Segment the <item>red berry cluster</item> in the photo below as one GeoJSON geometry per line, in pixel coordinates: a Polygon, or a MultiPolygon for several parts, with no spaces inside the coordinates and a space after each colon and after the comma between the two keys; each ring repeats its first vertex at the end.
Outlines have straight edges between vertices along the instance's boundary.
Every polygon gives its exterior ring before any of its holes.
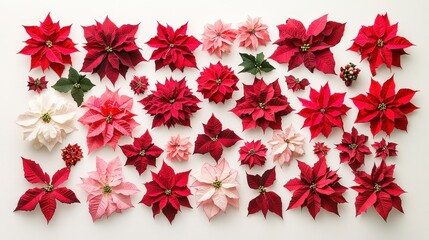
{"type": "Polygon", "coordinates": [[[340,68],[340,78],[344,81],[346,86],[348,87],[351,86],[352,82],[357,80],[358,74],[359,74],[361,70],[358,68],[357,68],[355,64],[351,63],[350,63],[345,66],[340,68]]]}

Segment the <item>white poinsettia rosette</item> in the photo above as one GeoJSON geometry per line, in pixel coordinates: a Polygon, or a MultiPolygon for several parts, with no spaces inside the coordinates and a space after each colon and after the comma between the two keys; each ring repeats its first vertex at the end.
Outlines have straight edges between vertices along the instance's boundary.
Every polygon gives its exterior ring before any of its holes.
{"type": "Polygon", "coordinates": [[[63,139],[70,133],[76,129],[75,124],[75,118],[77,107],[72,103],[67,101],[62,97],[61,97],[49,92],[47,93],[42,93],[34,99],[29,102],[29,106],[27,111],[19,115],[16,122],[19,125],[24,129],[24,140],[31,142],[36,149],[41,149],[44,145],[50,152],[57,143],[62,143],[63,139]]]}

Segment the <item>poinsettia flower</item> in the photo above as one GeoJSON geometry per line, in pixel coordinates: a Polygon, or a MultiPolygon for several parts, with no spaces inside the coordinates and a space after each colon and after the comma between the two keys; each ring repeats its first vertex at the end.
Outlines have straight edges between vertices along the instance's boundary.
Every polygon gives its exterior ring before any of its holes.
{"type": "Polygon", "coordinates": [[[386,165],[385,161],[382,161],[378,167],[374,164],[371,174],[369,174],[363,171],[359,171],[355,172],[355,177],[354,181],[360,185],[350,187],[354,190],[358,192],[355,203],[356,212],[356,216],[360,215],[373,205],[379,214],[386,222],[392,207],[403,213],[401,197],[399,196],[406,192],[394,182],[395,178],[393,177],[395,165],[386,165]]]}
{"type": "Polygon", "coordinates": [[[404,49],[414,45],[403,37],[397,35],[398,23],[391,25],[387,14],[383,15],[378,14],[372,26],[362,26],[354,40],[353,44],[348,50],[359,52],[361,55],[361,60],[367,59],[370,65],[372,75],[376,75],[376,69],[384,63],[390,70],[392,66],[401,67],[400,56],[406,54],[404,49]]]}
{"type": "Polygon", "coordinates": [[[84,47],[88,52],[85,57],[81,72],[88,72],[97,73],[101,80],[106,76],[114,85],[120,74],[125,78],[127,72],[129,68],[133,68],[139,63],[145,60],[140,52],[140,48],[136,44],[135,39],[136,41],[135,35],[138,29],[138,24],[136,25],[125,24],[118,28],[107,16],[102,24],[97,21],[95,25],[83,26],[84,35],[87,42],[84,47]]]}
{"type": "Polygon", "coordinates": [[[32,56],[31,57],[31,65],[30,70],[41,66],[43,72],[46,68],[51,68],[56,72],[58,76],[61,76],[66,64],[72,64],[71,58],[70,54],[78,51],[75,47],[76,44],[68,37],[71,29],[71,25],[63,27],[60,27],[59,22],[53,23],[49,13],[44,21],[40,23],[40,26],[23,26],[31,38],[25,41],[27,45],[18,53],[32,56]]]}
{"type": "Polygon", "coordinates": [[[410,102],[417,91],[406,88],[400,89],[397,93],[395,90],[396,85],[394,81],[394,76],[387,80],[381,85],[379,82],[372,79],[369,90],[366,95],[362,94],[352,98],[351,99],[359,110],[355,123],[362,123],[369,122],[371,131],[374,136],[381,131],[384,131],[389,136],[395,128],[406,131],[407,130],[408,120],[406,115],[419,108],[410,102]]]}
{"type": "Polygon", "coordinates": [[[237,33],[237,38],[240,42],[240,46],[247,48],[251,50],[256,50],[259,45],[266,46],[267,43],[271,41],[268,31],[268,26],[261,23],[261,18],[259,17],[252,19],[249,15],[246,21],[238,24],[239,27],[237,33]]]}
{"type": "Polygon", "coordinates": [[[397,144],[392,142],[386,142],[386,141],[383,137],[382,140],[379,142],[375,142],[372,146],[376,151],[376,156],[374,157],[380,157],[383,161],[386,160],[387,157],[396,156],[397,156],[397,152],[396,148],[397,144]]]}
{"type": "Polygon", "coordinates": [[[166,158],[172,161],[176,160],[181,161],[188,161],[191,153],[192,144],[189,140],[189,137],[181,138],[179,134],[176,135],[178,136],[171,136],[169,140],[165,149],[166,154],[167,154],[166,158]]]}
{"type": "Polygon", "coordinates": [[[200,75],[197,79],[198,87],[197,91],[203,94],[204,98],[208,98],[210,102],[212,101],[216,103],[222,102],[223,104],[227,100],[231,98],[234,91],[238,89],[236,85],[239,80],[237,76],[235,75],[233,70],[227,66],[223,66],[219,61],[216,65],[210,64],[209,68],[204,68],[200,75]]]}
{"type": "Polygon", "coordinates": [[[265,171],[261,177],[259,174],[251,175],[246,172],[248,186],[252,189],[258,189],[259,195],[250,201],[248,207],[248,215],[253,214],[257,212],[262,211],[265,219],[268,211],[272,212],[283,218],[282,211],[282,201],[278,194],[272,191],[268,191],[267,188],[273,185],[276,178],[275,168],[274,167],[265,171]]]}
{"type": "Polygon", "coordinates": [[[340,151],[340,162],[342,163],[347,162],[354,172],[364,164],[365,156],[371,154],[370,150],[365,144],[368,140],[367,136],[363,134],[358,134],[357,128],[353,127],[351,133],[345,132],[344,131],[342,141],[340,144],[336,144],[336,149],[340,151]]]}
{"type": "Polygon", "coordinates": [[[202,207],[209,221],[221,211],[226,212],[227,206],[239,207],[239,193],[237,188],[239,184],[237,179],[238,173],[236,170],[230,168],[228,162],[224,159],[223,159],[215,165],[211,165],[206,163],[202,166],[201,171],[193,175],[195,179],[191,186],[191,187],[195,189],[195,198],[197,203],[197,207],[202,207]]]}
{"type": "Polygon", "coordinates": [[[342,194],[348,189],[339,183],[340,178],[337,173],[337,171],[332,171],[327,166],[325,158],[321,158],[311,167],[304,162],[298,161],[298,166],[301,172],[299,178],[295,178],[290,180],[283,186],[289,190],[294,192],[287,209],[288,210],[300,207],[307,207],[310,214],[315,219],[320,210],[321,207],[328,211],[339,215],[338,210],[338,204],[347,202],[346,201],[342,194]]]}
{"type": "Polygon", "coordinates": [[[238,141],[243,139],[236,135],[234,131],[230,130],[229,128],[222,130],[222,124],[213,114],[208,121],[207,124],[203,124],[204,134],[198,134],[195,144],[194,154],[197,153],[203,154],[208,153],[217,161],[219,160],[222,155],[223,151],[223,147],[230,147],[238,141]]]}
{"type": "Polygon", "coordinates": [[[47,85],[48,81],[46,81],[46,77],[44,76],[40,78],[37,78],[35,79],[30,76],[29,77],[28,86],[30,92],[30,90],[35,91],[38,93],[40,93],[42,90],[47,88],[47,85]]]}
{"type": "Polygon", "coordinates": [[[152,128],[164,125],[169,128],[177,124],[190,127],[190,117],[200,109],[197,104],[201,101],[195,96],[193,94],[191,90],[186,84],[185,78],[178,81],[170,77],[170,79],[166,79],[164,84],[160,83],[161,82],[156,83],[156,90],[152,90],[150,95],[139,101],[144,107],[148,114],[154,116],[152,124],[152,128]]]}
{"type": "Polygon", "coordinates": [[[290,76],[285,76],[285,80],[287,84],[288,88],[293,90],[293,92],[297,92],[299,90],[305,90],[305,87],[309,85],[310,84],[308,80],[309,79],[304,78],[302,79],[296,78],[292,75],[288,75],[290,76]]]}
{"type": "Polygon", "coordinates": [[[263,79],[255,78],[253,84],[249,85],[243,84],[244,90],[244,96],[238,100],[236,106],[231,111],[242,119],[243,130],[255,128],[257,126],[261,127],[264,132],[267,127],[271,127],[273,129],[282,129],[282,124],[281,120],[282,116],[286,115],[293,111],[288,101],[287,97],[281,94],[281,90],[278,79],[267,85],[263,79]]]}
{"type": "Polygon", "coordinates": [[[315,138],[321,133],[327,138],[330,134],[333,127],[337,127],[343,129],[343,124],[342,117],[350,108],[344,104],[343,105],[345,94],[347,93],[335,93],[331,94],[331,92],[328,82],[322,87],[321,87],[319,92],[312,88],[310,88],[309,100],[298,98],[304,107],[298,114],[306,119],[305,120],[302,128],[309,127],[311,134],[311,139],[315,138]]]}
{"type": "Polygon", "coordinates": [[[42,93],[29,102],[29,110],[19,115],[16,122],[19,125],[24,129],[24,139],[32,143],[33,147],[37,148],[46,147],[50,152],[57,143],[62,143],[66,136],[68,134],[76,130],[74,117],[75,117],[77,109],[75,105],[68,102],[63,98],[48,92],[50,93],[42,93]]]}
{"type": "Polygon", "coordinates": [[[313,72],[315,68],[324,73],[335,74],[335,61],[330,48],[338,44],[342,38],[345,26],[345,23],[340,23],[332,21],[327,21],[328,14],[321,17],[313,21],[306,30],[303,24],[297,20],[289,18],[285,24],[278,25],[279,33],[279,39],[273,43],[279,45],[275,51],[270,57],[280,63],[288,63],[288,71],[289,71],[303,64],[309,70],[313,72]]]}
{"type": "Polygon", "coordinates": [[[281,167],[286,163],[289,165],[293,157],[298,157],[304,155],[304,147],[303,149],[304,141],[304,136],[294,130],[292,124],[283,131],[281,130],[274,130],[272,139],[268,142],[271,146],[271,151],[274,156],[273,160],[278,162],[281,167]]]}
{"type": "Polygon", "coordinates": [[[224,23],[219,19],[213,24],[206,24],[204,28],[203,39],[203,45],[202,49],[209,52],[210,55],[214,53],[220,58],[222,57],[222,53],[230,53],[232,44],[236,38],[237,32],[236,30],[231,28],[231,24],[224,23]]]}
{"type": "Polygon", "coordinates": [[[265,145],[261,143],[261,139],[256,141],[246,142],[244,144],[239,150],[240,157],[239,160],[241,163],[241,165],[246,164],[248,164],[250,170],[255,165],[261,166],[265,164],[266,160],[266,155],[267,149],[265,145]]]}
{"type": "Polygon", "coordinates": [[[75,164],[83,158],[83,155],[81,147],[77,144],[68,144],[65,148],[61,149],[61,155],[63,160],[68,168],[72,168],[70,167],[77,165],[75,164]]]}
{"type": "Polygon", "coordinates": [[[43,184],[45,187],[35,187],[26,191],[20,198],[14,211],[33,211],[38,204],[48,223],[52,218],[56,209],[56,200],[67,204],[76,203],[80,203],[73,191],[65,187],[60,187],[68,178],[71,170],[67,167],[59,170],[53,175],[51,180],[49,175],[43,171],[39,164],[29,159],[22,158],[25,179],[30,183],[35,184],[43,184]]]}
{"type": "Polygon", "coordinates": [[[134,94],[138,95],[139,94],[144,94],[147,89],[149,84],[148,83],[148,78],[145,76],[137,77],[139,76],[134,76],[130,83],[131,90],[133,90],[134,94]]]}
{"type": "Polygon", "coordinates": [[[193,51],[202,43],[194,37],[186,34],[187,30],[187,23],[183,25],[175,31],[170,25],[166,27],[158,23],[157,31],[157,35],[149,40],[146,44],[152,47],[157,49],[153,51],[150,60],[155,60],[155,64],[156,70],[168,65],[173,72],[177,68],[183,72],[185,66],[186,67],[197,68],[195,56],[193,55],[193,51]]]}
{"type": "Polygon", "coordinates": [[[144,134],[138,138],[134,138],[133,144],[129,144],[120,146],[121,149],[127,158],[125,165],[134,165],[136,169],[140,175],[146,170],[148,165],[156,166],[156,159],[162,154],[163,150],[157,146],[152,142],[152,138],[149,132],[147,130],[144,134]]]}
{"type": "Polygon", "coordinates": [[[81,178],[82,182],[80,185],[84,191],[88,192],[87,200],[89,207],[89,211],[93,221],[100,219],[105,214],[107,218],[114,213],[120,213],[124,210],[134,207],[131,201],[131,196],[139,192],[139,189],[132,183],[124,181],[122,171],[122,164],[119,158],[117,157],[108,162],[98,157],[96,159],[96,171],[90,172],[88,178],[81,178]]]}
{"type": "Polygon", "coordinates": [[[313,151],[314,153],[319,159],[324,158],[325,158],[328,152],[331,148],[327,147],[324,142],[316,142],[313,147],[313,151]]]}
{"type": "Polygon", "coordinates": [[[355,64],[351,63],[350,63],[345,66],[340,68],[340,73],[339,77],[343,80],[346,86],[348,87],[352,85],[353,81],[356,81],[361,70],[358,68],[357,68],[355,64]]]}
{"type": "Polygon", "coordinates": [[[119,95],[119,90],[113,92],[106,87],[106,91],[99,97],[91,96],[82,106],[90,109],[82,116],[78,120],[80,123],[89,127],[87,135],[87,142],[89,153],[102,147],[108,145],[115,149],[121,136],[131,136],[134,128],[139,125],[133,118],[135,114],[131,112],[133,104],[133,99],[125,95],[119,95]]]}
{"type": "Polygon", "coordinates": [[[176,174],[173,169],[164,162],[159,172],[157,173],[152,172],[152,181],[145,183],[147,191],[140,202],[148,206],[152,206],[153,216],[154,217],[162,211],[171,224],[174,219],[178,211],[181,211],[181,206],[192,208],[187,197],[192,194],[190,190],[187,186],[190,171],[182,172],[176,174]]]}

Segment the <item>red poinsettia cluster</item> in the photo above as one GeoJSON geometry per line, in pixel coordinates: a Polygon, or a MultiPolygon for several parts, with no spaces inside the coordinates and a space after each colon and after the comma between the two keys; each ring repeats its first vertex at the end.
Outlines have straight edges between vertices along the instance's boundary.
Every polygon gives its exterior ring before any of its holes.
{"type": "Polygon", "coordinates": [[[114,85],[117,80],[120,73],[124,78],[129,68],[134,68],[139,63],[145,60],[140,52],[139,48],[136,44],[135,39],[136,41],[135,35],[138,29],[138,25],[125,24],[118,28],[107,16],[102,24],[96,21],[96,25],[86,26],[83,27],[85,39],[88,41],[84,47],[88,52],[85,57],[81,72],[88,72],[97,73],[101,79],[106,76],[114,85]]]}
{"type": "Polygon", "coordinates": [[[313,147],[313,151],[314,153],[319,159],[324,158],[325,158],[328,152],[331,148],[327,147],[324,142],[316,142],[313,147]]]}
{"type": "Polygon", "coordinates": [[[40,23],[40,26],[23,26],[31,38],[25,41],[27,45],[18,53],[31,56],[31,65],[30,69],[41,67],[43,72],[48,68],[52,68],[56,72],[58,76],[61,76],[64,70],[66,64],[72,64],[71,58],[70,54],[78,51],[75,47],[76,44],[68,37],[71,29],[71,25],[63,27],[60,27],[59,22],[53,23],[49,13],[44,21],[40,23]]]}
{"type": "Polygon", "coordinates": [[[328,73],[335,74],[335,61],[330,48],[338,44],[342,38],[345,26],[345,23],[340,23],[332,21],[327,21],[327,14],[313,21],[306,30],[304,26],[300,21],[293,19],[288,19],[285,24],[278,25],[279,33],[279,39],[274,44],[280,45],[270,57],[280,63],[289,63],[288,69],[289,71],[303,64],[308,69],[313,72],[315,68],[324,73],[328,73]]]}
{"type": "Polygon", "coordinates": [[[255,165],[261,166],[265,164],[266,160],[266,154],[267,150],[266,145],[262,144],[261,140],[256,140],[258,141],[245,142],[244,145],[239,150],[240,157],[239,160],[241,163],[241,165],[246,164],[248,164],[250,170],[255,165]]]}
{"type": "Polygon", "coordinates": [[[347,162],[354,172],[364,164],[365,156],[371,154],[370,150],[365,144],[368,140],[367,136],[363,134],[358,134],[357,128],[353,127],[351,133],[347,132],[343,132],[343,138],[341,143],[336,145],[336,147],[340,152],[340,162],[342,163],[347,162]]]}
{"type": "Polygon", "coordinates": [[[61,150],[61,155],[63,160],[68,168],[70,168],[75,165],[79,161],[83,158],[83,153],[81,147],[77,144],[68,144],[66,147],[61,150]]]}
{"type": "Polygon", "coordinates": [[[192,52],[202,43],[194,37],[186,35],[187,29],[187,23],[183,25],[175,31],[170,25],[166,27],[158,23],[157,32],[157,36],[153,37],[147,43],[150,47],[157,48],[153,52],[150,59],[155,60],[155,64],[156,70],[168,65],[173,72],[177,68],[183,72],[185,66],[186,67],[197,68],[195,57],[192,52]]]}
{"type": "Polygon", "coordinates": [[[130,83],[130,87],[132,91],[133,89],[134,94],[138,95],[139,94],[144,94],[147,89],[149,84],[148,82],[148,78],[145,76],[137,77],[139,76],[134,76],[130,83]]]}
{"type": "Polygon", "coordinates": [[[287,97],[281,94],[281,90],[278,79],[267,85],[263,79],[255,78],[253,84],[249,85],[243,84],[244,90],[244,96],[236,101],[236,106],[231,111],[242,119],[243,130],[255,128],[259,125],[265,133],[266,128],[270,127],[273,129],[282,129],[282,122],[281,120],[282,116],[286,115],[293,111],[288,101],[287,97]]]}
{"type": "Polygon", "coordinates": [[[165,125],[169,128],[177,124],[190,127],[190,116],[200,109],[197,104],[201,102],[198,98],[194,96],[192,92],[186,84],[185,77],[179,81],[169,78],[171,79],[166,79],[164,84],[158,82],[156,85],[156,90],[153,90],[151,94],[139,101],[144,107],[148,114],[154,116],[152,124],[152,128],[165,125]]]}
{"type": "Polygon", "coordinates": [[[309,85],[310,84],[308,80],[308,79],[305,78],[301,79],[297,78],[292,75],[288,75],[290,76],[285,76],[285,80],[287,84],[288,88],[289,90],[290,88],[293,92],[297,92],[299,90],[305,90],[305,87],[309,85]]]}
{"type": "Polygon", "coordinates": [[[386,141],[383,137],[382,140],[380,142],[376,142],[373,144],[372,145],[373,147],[376,151],[376,156],[374,157],[378,157],[380,158],[384,161],[387,157],[396,156],[397,156],[397,152],[396,148],[397,144],[392,142],[386,142],[386,141]]]}

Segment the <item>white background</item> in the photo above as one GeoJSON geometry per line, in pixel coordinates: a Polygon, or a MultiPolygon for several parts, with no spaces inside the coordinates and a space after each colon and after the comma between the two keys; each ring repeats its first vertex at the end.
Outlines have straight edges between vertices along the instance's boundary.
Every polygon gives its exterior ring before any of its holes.
{"type": "MultiPolygon", "coordinates": [[[[429,105],[427,64],[428,8],[425,1],[336,1],[332,0],[318,1],[175,1],[85,1],[81,0],[67,1],[2,1],[0,49],[1,89],[0,99],[2,106],[0,131],[1,160],[0,175],[1,190],[0,201],[0,239],[113,239],[117,238],[198,239],[298,239],[426,239],[424,228],[428,226],[427,216],[429,215],[427,175],[429,161],[426,156],[428,147],[428,110],[429,105]],[[81,177],[94,170],[96,155],[108,160],[118,156],[125,163],[125,157],[119,148],[114,151],[107,146],[87,156],[74,167],[69,179],[65,184],[76,192],[81,204],[59,204],[51,222],[48,226],[38,206],[34,212],[13,212],[19,197],[32,185],[24,180],[20,156],[33,159],[51,174],[63,166],[59,150],[69,143],[79,143],[87,153],[85,138],[87,128],[77,123],[78,131],[70,134],[64,143],[56,146],[52,151],[33,149],[30,144],[22,140],[22,131],[15,123],[15,118],[27,108],[27,102],[38,94],[27,90],[28,75],[39,78],[43,74],[39,69],[29,72],[30,57],[18,54],[28,36],[21,25],[37,25],[50,12],[54,21],[60,20],[62,26],[73,24],[70,36],[77,45],[79,52],[72,55],[73,66],[80,70],[86,51],[82,48],[84,41],[82,26],[94,25],[95,20],[102,22],[107,14],[116,25],[140,23],[136,38],[145,58],[149,59],[153,50],[144,43],[156,34],[157,21],[169,24],[176,28],[189,21],[188,34],[201,38],[205,23],[213,23],[219,18],[235,27],[249,16],[263,18],[263,22],[268,25],[271,38],[274,42],[278,37],[276,25],[284,23],[288,17],[300,20],[307,26],[313,20],[329,12],[329,20],[347,23],[342,41],[332,49],[337,64],[336,69],[350,61],[357,63],[362,70],[358,81],[348,89],[336,75],[325,75],[316,71],[312,74],[302,66],[288,73],[287,66],[270,61],[278,69],[263,76],[268,83],[278,79],[294,110],[302,109],[297,97],[308,97],[309,89],[295,94],[286,88],[283,76],[291,74],[309,79],[312,87],[317,89],[328,80],[333,92],[347,92],[345,103],[352,108],[344,119],[344,129],[349,132],[358,113],[350,98],[368,90],[370,79],[368,62],[359,63],[360,55],[346,50],[362,25],[372,25],[377,13],[388,13],[392,23],[399,22],[399,35],[407,37],[415,46],[406,50],[410,55],[401,57],[403,69],[393,68],[391,72],[384,67],[379,69],[375,79],[383,82],[394,73],[398,89],[406,87],[420,91],[412,101],[421,109],[409,115],[408,133],[396,129],[388,140],[398,143],[398,157],[388,159],[388,164],[396,164],[396,182],[408,192],[402,196],[405,215],[393,209],[386,224],[372,207],[367,214],[355,217],[354,199],[357,193],[350,189],[344,194],[349,203],[340,205],[340,217],[322,210],[314,221],[306,209],[285,211],[292,194],[282,186],[290,179],[299,175],[296,160],[290,166],[276,167],[277,181],[271,189],[278,193],[283,201],[284,219],[269,213],[265,221],[261,213],[247,216],[247,203],[258,193],[248,188],[245,178],[245,171],[256,174],[274,166],[270,155],[264,168],[256,167],[249,171],[247,166],[238,166],[238,150],[243,140],[223,152],[232,167],[239,170],[240,209],[228,209],[227,214],[220,214],[209,223],[202,209],[182,209],[171,226],[162,214],[153,219],[151,208],[138,203],[145,192],[144,183],[150,180],[149,170],[157,172],[159,168],[151,167],[140,177],[132,165],[124,167],[125,180],[135,183],[142,191],[133,197],[134,208],[93,223],[88,212],[85,192],[78,186],[81,177]]],[[[212,112],[221,119],[224,126],[233,129],[245,140],[260,139],[265,143],[270,139],[272,132],[269,128],[264,135],[260,129],[241,131],[241,121],[230,110],[242,95],[242,83],[250,84],[253,80],[251,74],[239,74],[239,89],[227,103],[217,105],[204,100],[199,106],[203,108],[192,117],[192,128],[178,127],[173,128],[159,127],[150,131],[156,145],[163,147],[170,136],[180,133],[194,142],[197,134],[203,131],[201,123],[206,123],[212,112]]],[[[167,68],[155,72],[154,61],[141,63],[127,74],[127,81],[120,77],[115,87],[122,94],[133,96],[128,84],[134,74],[147,76],[150,81],[150,89],[154,89],[154,83],[172,75],[177,80],[185,76],[194,93],[199,70],[193,69],[172,72],[167,68]]],[[[321,136],[308,143],[310,134],[307,128],[300,131],[306,136],[306,155],[300,159],[311,165],[317,160],[311,150],[315,141],[325,141],[332,148],[341,141],[341,131],[336,128],[327,140],[321,136]]],[[[354,186],[351,170],[346,164],[340,165],[338,151],[334,149],[329,152],[328,163],[333,169],[338,169],[344,186],[354,186]]],[[[215,163],[208,155],[193,155],[189,162],[167,162],[177,171],[198,170],[204,162],[215,163]]],[[[133,110],[139,116],[135,118],[141,125],[132,132],[137,137],[151,126],[152,118],[144,112],[140,103],[135,102],[133,110]]],[[[240,69],[238,52],[248,52],[236,42],[230,55],[224,57],[221,62],[232,67],[237,73],[240,69]]],[[[100,96],[106,87],[114,88],[108,79],[100,81],[98,75],[88,75],[97,86],[86,95],[100,96]]],[[[195,52],[199,69],[218,61],[217,56],[210,56],[199,47],[195,52]]],[[[284,128],[292,123],[298,130],[304,120],[295,112],[283,118],[284,128]]],[[[368,124],[357,124],[358,131],[370,136],[369,144],[380,140],[385,134],[379,133],[374,140],[370,133],[368,124]]],[[[58,78],[53,71],[45,71],[50,87],[58,78]]],[[[372,156],[366,157],[366,164],[363,169],[369,171],[374,162],[380,162],[372,156]]],[[[268,56],[275,50],[275,44],[258,48],[268,56]]],[[[133,139],[122,137],[119,144],[131,143],[133,139]]],[[[156,162],[160,167],[164,153],[156,162]]],[[[86,109],[79,109],[78,117],[84,113],[86,109]]],[[[191,196],[191,205],[195,206],[195,199],[191,196]]],[[[198,98],[203,99],[201,93],[195,93],[198,98]]]]}

